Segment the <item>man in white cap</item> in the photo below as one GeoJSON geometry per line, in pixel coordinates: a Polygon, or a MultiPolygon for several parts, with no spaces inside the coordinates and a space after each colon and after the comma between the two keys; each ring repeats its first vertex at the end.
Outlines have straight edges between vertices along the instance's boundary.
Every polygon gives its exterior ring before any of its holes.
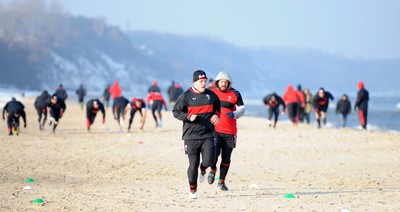
{"type": "Polygon", "coordinates": [[[236,145],[237,131],[237,125],[236,120],[245,114],[245,106],[241,94],[236,90],[232,86],[233,82],[228,72],[219,72],[215,79],[215,87],[211,90],[216,93],[221,102],[221,113],[220,120],[218,124],[215,129],[216,131],[216,159],[214,163],[208,176],[208,183],[211,184],[214,182],[217,169],[217,163],[219,155],[221,155],[221,159],[219,177],[218,188],[224,191],[228,191],[228,187],[225,184],[225,179],[227,175],[231,160],[231,156],[233,149],[236,145]]]}

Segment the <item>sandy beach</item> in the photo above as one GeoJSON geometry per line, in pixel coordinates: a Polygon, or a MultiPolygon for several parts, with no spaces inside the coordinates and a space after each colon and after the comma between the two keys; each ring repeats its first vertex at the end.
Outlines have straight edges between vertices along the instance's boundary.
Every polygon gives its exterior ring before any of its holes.
{"type": "Polygon", "coordinates": [[[244,117],[238,120],[238,144],[233,153],[231,165],[226,182],[230,190],[225,192],[217,189],[216,183],[209,185],[206,181],[198,185],[198,199],[192,200],[188,198],[188,185],[186,171],[189,162],[183,150],[183,142],[181,138],[181,122],[173,118],[171,111],[164,112],[163,127],[157,128],[149,112],[143,133],[137,130],[140,115],[136,115],[133,126],[134,130],[128,134],[126,128],[120,131],[108,108],[105,126],[101,124],[101,120],[98,116],[89,134],[86,129],[85,112],[77,104],[67,101],[67,110],[54,135],[47,124],[45,131],[39,131],[36,112],[33,106],[33,99],[24,99],[28,120],[28,128],[22,128],[20,136],[7,136],[6,121],[0,122],[0,211],[194,211],[341,211],[346,209],[350,211],[400,211],[400,135],[386,132],[326,128],[318,129],[314,126],[299,125],[293,128],[289,122],[279,122],[276,129],[268,127],[265,118],[244,117]],[[32,200],[40,198],[45,202],[41,204],[33,204],[32,200]],[[34,178],[34,183],[24,182],[28,178],[34,178]],[[284,198],[288,194],[293,194],[295,198],[284,198]],[[33,190],[24,190],[24,186],[30,186],[33,190]]]}

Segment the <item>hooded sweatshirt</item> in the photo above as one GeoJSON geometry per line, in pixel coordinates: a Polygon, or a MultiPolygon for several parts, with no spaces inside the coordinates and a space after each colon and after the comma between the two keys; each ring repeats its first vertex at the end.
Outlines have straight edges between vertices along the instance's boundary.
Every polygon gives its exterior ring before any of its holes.
{"type": "Polygon", "coordinates": [[[245,114],[245,108],[244,103],[240,93],[232,87],[233,82],[229,74],[225,72],[219,72],[215,79],[215,87],[212,88],[212,91],[217,95],[220,100],[221,110],[221,114],[219,122],[215,127],[216,132],[233,135],[237,136],[237,127],[236,120],[245,114]],[[226,91],[221,91],[218,84],[220,80],[227,80],[229,83],[228,87],[226,91]],[[232,111],[234,115],[233,119],[229,118],[227,114],[225,114],[232,111]]]}
{"type": "Polygon", "coordinates": [[[289,85],[287,88],[286,92],[282,95],[284,96],[282,98],[284,102],[285,100],[286,105],[288,105],[292,103],[298,103],[304,105],[305,103],[304,96],[301,92],[297,91],[294,90],[292,85],[289,85]]]}
{"type": "Polygon", "coordinates": [[[359,82],[358,84],[358,88],[359,90],[357,94],[357,97],[355,106],[359,108],[359,110],[366,110],[368,109],[369,93],[364,87],[364,83],[363,82],[359,82]]]}

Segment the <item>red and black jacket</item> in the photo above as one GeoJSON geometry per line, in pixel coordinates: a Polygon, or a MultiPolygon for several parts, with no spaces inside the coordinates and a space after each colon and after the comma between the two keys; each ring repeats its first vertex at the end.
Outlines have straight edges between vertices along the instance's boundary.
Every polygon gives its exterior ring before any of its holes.
{"type": "Polygon", "coordinates": [[[207,88],[203,93],[199,93],[192,88],[190,88],[181,95],[175,105],[173,109],[173,116],[179,120],[183,121],[183,133],[182,138],[183,140],[202,139],[210,138],[215,136],[215,130],[214,126],[210,121],[211,117],[215,114],[220,115],[220,101],[216,94],[207,88]],[[189,117],[194,114],[198,116],[192,123],[189,119],[189,117]]]}
{"type": "Polygon", "coordinates": [[[236,106],[240,106],[244,105],[241,95],[238,91],[232,88],[224,92],[220,91],[217,87],[213,87],[212,90],[217,95],[220,100],[221,108],[221,114],[220,119],[217,125],[216,126],[216,132],[221,133],[227,134],[234,135],[236,136],[237,132],[237,128],[236,119],[234,118],[229,118],[225,113],[237,111],[236,110],[236,106]]]}

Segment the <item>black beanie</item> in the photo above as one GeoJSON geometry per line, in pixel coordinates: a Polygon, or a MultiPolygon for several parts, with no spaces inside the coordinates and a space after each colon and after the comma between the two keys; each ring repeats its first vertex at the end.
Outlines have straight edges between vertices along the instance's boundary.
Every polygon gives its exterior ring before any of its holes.
{"type": "Polygon", "coordinates": [[[201,70],[198,70],[194,72],[193,75],[193,82],[194,82],[200,79],[207,79],[206,73],[205,72],[201,70]]]}

